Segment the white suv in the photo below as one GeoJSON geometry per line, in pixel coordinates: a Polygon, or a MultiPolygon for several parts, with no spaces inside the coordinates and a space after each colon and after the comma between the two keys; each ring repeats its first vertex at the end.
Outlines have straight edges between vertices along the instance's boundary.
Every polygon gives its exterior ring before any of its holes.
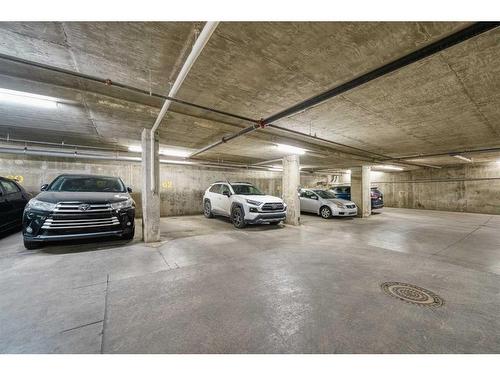
{"type": "Polygon", "coordinates": [[[247,224],[257,224],[262,223],[277,224],[286,218],[286,205],[280,198],[263,194],[255,187],[251,183],[241,182],[230,183],[228,182],[216,182],[209,187],[205,192],[203,199],[204,213],[205,217],[211,218],[215,215],[230,217],[233,223],[236,228],[242,228],[247,224]]]}

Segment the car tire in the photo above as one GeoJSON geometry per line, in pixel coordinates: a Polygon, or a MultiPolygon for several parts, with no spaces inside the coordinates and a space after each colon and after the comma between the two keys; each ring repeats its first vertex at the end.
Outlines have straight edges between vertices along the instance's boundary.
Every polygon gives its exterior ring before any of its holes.
{"type": "Polygon", "coordinates": [[[23,238],[23,242],[24,246],[27,250],[34,250],[40,247],[40,244],[34,241],[28,240],[25,238],[23,238]]]}
{"type": "Polygon", "coordinates": [[[269,222],[269,226],[270,225],[276,226],[280,224],[280,221],[276,221],[274,222],[269,222]]]}
{"type": "Polygon", "coordinates": [[[325,219],[327,219],[331,217],[332,216],[332,212],[330,208],[328,206],[324,206],[320,208],[320,216],[325,219]]]}
{"type": "Polygon", "coordinates": [[[231,219],[232,221],[234,226],[239,229],[244,228],[246,224],[244,219],[244,215],[243,210],[239,207],[234,207],[231,214],[231,219]]]}
{"type": "Polygon", "coordinates": [[[122,236],[123,239],[126,240],[132,240],[134,238],[135,234],[135,227],[131,230],[132,231],[122,236]]]}
{"type": "Polygon", "coordinates": [[[207,218],[213,218],[214,216],[211,209],[211,204],[209,200],[206,200],[204,204],[204,216],[207,218]]]}

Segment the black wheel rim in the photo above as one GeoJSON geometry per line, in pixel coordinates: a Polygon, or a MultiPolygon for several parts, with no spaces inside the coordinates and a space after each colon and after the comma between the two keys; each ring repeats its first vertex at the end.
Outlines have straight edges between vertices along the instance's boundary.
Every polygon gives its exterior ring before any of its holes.
{"type": "Polygon", "coordinates": [[[239,210],[235,210],[234,214],[233,215],[233,220],[234,222],[238,227],[241,223],[241,214],[239,210]]]}

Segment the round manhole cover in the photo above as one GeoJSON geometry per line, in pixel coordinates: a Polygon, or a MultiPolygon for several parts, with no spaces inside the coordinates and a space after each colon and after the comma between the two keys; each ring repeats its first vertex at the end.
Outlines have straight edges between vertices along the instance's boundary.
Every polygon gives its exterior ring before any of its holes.
{"type": "Polygon", "coordinates": [[[439,307],[444,304],[444,300],[440,297],[434,293],[426,289],[413,285],[405,283],[397,282],[384,282],[381,286],[382,290],[388,295],[399,299],[406,302],[423,306],[434,307],[439,307]]]}

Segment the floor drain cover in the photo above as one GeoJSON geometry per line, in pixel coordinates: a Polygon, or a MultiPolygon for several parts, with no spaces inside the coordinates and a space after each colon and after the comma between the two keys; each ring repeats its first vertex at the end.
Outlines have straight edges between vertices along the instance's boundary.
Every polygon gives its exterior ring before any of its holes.
{"type": "Polygon", "coordinates": [[[398,282],[384,282],[381,286],[382,290],[388,295],[399,299],[406,302],[423,306],[435,307],[439,307],[444,304],[444,300],[440,297],[434,293],[428,290],[414,285],[398,282]]]}

